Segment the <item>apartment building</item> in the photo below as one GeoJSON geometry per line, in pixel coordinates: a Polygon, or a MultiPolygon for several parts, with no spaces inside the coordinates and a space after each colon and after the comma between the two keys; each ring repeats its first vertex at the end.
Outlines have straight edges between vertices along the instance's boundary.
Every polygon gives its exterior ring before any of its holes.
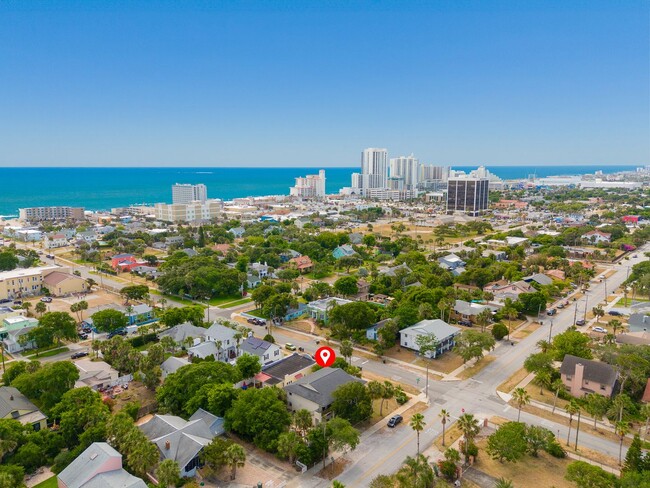
{"type": "Polygon", "coordinates": [[[185,222],[185,223],[209,221],[217,218],[221,215],[223,206],[221,200],[215,199],[211,199],[204,202],[197,201],[183,204],[171,204],[159,203],[155,205],[155,213],[156,219],[169,222],[185,222]]]}
{"type": "Polygon", "coordinates": [[[31,221],[64,220],[75,220],[79,221],[84,220],[84,208],[80,207],[58,206],[54,206],[52,207],[32,207],[19,209],[19,219],[23,221],[31,221]]]}
{"type": "Polygon", "coordinates": [[[17,269],[0,273],[0,300],[7,299],[16,299],[24,297],[39,295],[43,285],[45,276],[55,271],[64,271],[67,269],[56,266],[43,266],[33,268],[21,269],[17,269]]]}
{"type": "Polygon", "coordinates": [[[172,204],[187,204],[196,201],[201,202],[205,202],[208,200],[207,195],[207,187],[203,184],[191,185],[193,184],[181,184],[177,183],[172,186],[172,204]]]}

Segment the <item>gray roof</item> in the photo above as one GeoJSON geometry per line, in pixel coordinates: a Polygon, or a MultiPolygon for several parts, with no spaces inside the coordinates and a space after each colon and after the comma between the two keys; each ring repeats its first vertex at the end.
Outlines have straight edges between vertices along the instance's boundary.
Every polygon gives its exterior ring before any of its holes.
{"type": "Polygon", "coordinates": [[[215,343],[213,342],[204,342],[188,349],[188,353],[204,358],[214,354],[215,358],[219,351],[215,343]]]}
{"type": "Polygon", "coordinates": [[[217,322],[215,322],[207,329],[206,336],[212,340],[217,341],[234,340],[234,337],[237,332],[233,329],[217,322]]]}
{"type": "Polygon", "coordinates": [[[530,281],[534,281],[540,284],[541,285],[548,285],[552,284],[553,280],[549,277],[541,273],[536,273],[534,274],[523,278],[523,281],[530,282],[530,281]]]}
{"type": "Polygon", "coordinates": [[[560,371],[561,374],[574,375],[576,365],[580,363],[584,366],[583,380],[593,381],[601,384],[612,385],[616,382],[617,374],[613,367],[606,363],[598,361],[593,361],[567,354],[564,359],[561,366],[560,371]]]}
{"type": "MultiPolygon", "coordinates": [[[[0,418],[5,418],[10,416],[12,412],[16,412],[19,410],[25,410],[31,413],[36,412],[40,412],[38,408],[24,395],[17,389],[13,387],[4,386],[0,388],[0,418]]],[[[13,417],[19,420],[18,416],[13,417]]],[[[42,418],[46,417],[42,414],[42,418]]]]}
{"type": "Polygon", "coordinates": [[[258,338],[253,336],[250,336],[243,341],[240,347],[241,350],[245,352],[250,354],[259,356],[265,354],[266,352],[273,344],[267,341],[258,338]]]}
{"type": "Polygon", "coordinates": [[[409,333],[419,335],[433,334],[440,342],[450,336],[458,334],[461,330],[460,328],[452,326],[439,319],[433,319],[431,320],[423,320],[410,327],[401,330],[399,334],[409,333]]]}
{"type": "Polygon", "coordinates": [[[191,364],[187,359],[171,356],[161,364],[161,370],[169,374],[175,372],[182,367],[191,364]]]}
{"type": "Polygon", "coordinates": [[[176,343],[183,343],[188,337],[199,338],[206,336],[207,329],[195,326],[188,322],[186,322],[175,326],[160,333],[158,337],[163,337],[167,336],[172,337],[176,343]]]}
{"type": "Polygon", "coordinates": [[[104,442],[94,442],[58,475],[58,479],[68,488],[146,488],[144,481],[128,473],[123,468],[98,473],[110,459],[119,458],[121,466],[122,455],[108,444],[104,442]]]}
{"type": "Polygon", "coordinates": [[[366,383],[361,379],[347,373],[339,368],[323,368],[298,380],[284,387],[285,391],[290,394],[298,395],[315,403],[322,407],[328,407],[333,401],[332,393],[340,386],[352,382],[366,383]]]}
{"type": "Polygon", "coordinates": [[[163,459],[171,459],[177,462],[182,470],[201,450],[204,446],[208,445],[215,436],[208,425],[214,423],[207,412],[200,413],[196,412],[189,421],[170,415],[156,415],[148,422],[139,426],[144,435],[157,446],[163,459]]]}
{"type": "MultiPolygon", "coordinates": [[[[293,374],[301,370],[314,365],[315,363],[314,359],[307,355],[303,355],[296,353],[283,358],[263,368],[263,372],[268,375],[277,380],[275,383],[283,381],[286,375],[293,374]]],[[[270,381],[269,383],[274,383],[270,381]]]]}
{"type": "Polygon", "coordinates": [[[490,308],[487,306],[475,303],[471,303],[463,300],[456,300],[455,302],[454,311],[461,314],[470,316],[477,315],[483,311],[490,308]]]}

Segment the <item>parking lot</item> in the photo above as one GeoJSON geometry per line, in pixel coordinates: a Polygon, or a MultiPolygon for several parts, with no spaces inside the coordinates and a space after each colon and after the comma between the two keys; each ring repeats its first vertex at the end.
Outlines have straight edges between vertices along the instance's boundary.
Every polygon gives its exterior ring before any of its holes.
{"type": "MultiPolygon", "coordinates": [[[[82,300],[88,301],[88,310],[83,312],[83,319],[93,314],[99,306],[110,304],[122,305],[123,301],[119,295],[114,294],[101,290],[96,290],[91,293],[86,295],[73,296],[61,298],[52,297],[52,302],[46,304],[48,312],[70,312],[70,306],[82,300]]],[[[39,297],[24,301],[31,301],[33,305],[41,299],[39,297]]]]}

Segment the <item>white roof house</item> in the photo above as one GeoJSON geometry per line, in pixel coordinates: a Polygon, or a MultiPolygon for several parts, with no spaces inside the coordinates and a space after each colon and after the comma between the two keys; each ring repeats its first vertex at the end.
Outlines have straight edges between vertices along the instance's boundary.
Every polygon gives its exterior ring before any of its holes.
{"type": "Polygon", "coordinates": [[[417,343],[417,337],[433,334],[438,341],[438,346],[436,351],[428,352],[424,355],[430,358],[434,358],[446,351],[452,349],[455,344],[455,337],[461,332],[460,328],[452,326],[439,319],[423,320],[410,327],[400,330],[400,345],[419,352],[420,347],[417,343]]]}

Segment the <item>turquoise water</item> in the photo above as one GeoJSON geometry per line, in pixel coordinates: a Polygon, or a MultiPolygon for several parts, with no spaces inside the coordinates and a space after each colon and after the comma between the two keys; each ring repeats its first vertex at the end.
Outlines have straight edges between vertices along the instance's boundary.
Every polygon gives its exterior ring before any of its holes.
{"type": "MultiPolygon", "coordinates": [[[[171,202],[171,186],[175,183],[206,183],[209,198],[231,199],[238,197],[280,194],[287,194],[296,177],[317,173],[319,168],[307,168],[0,168],[0,215],[15,215],[20,207],[59,205],[81,206],[91,210],[102,210],[139,203],[171,202]]],[[[598,170],[608,173],[626,170],[634,170],[634,166],[553,166],[537,167],[487,166],[490,171],[505,179],[524,178],[533,173],[542,176],[562,174],[581,174],[598,170]]],[[[336,193],[342,187],[350,185],[350,175],[359,168],[326,168],[327,193],[336,193]]],[[[469,170],[476,167],[454,167],[454,169],[469,170]]]]}

